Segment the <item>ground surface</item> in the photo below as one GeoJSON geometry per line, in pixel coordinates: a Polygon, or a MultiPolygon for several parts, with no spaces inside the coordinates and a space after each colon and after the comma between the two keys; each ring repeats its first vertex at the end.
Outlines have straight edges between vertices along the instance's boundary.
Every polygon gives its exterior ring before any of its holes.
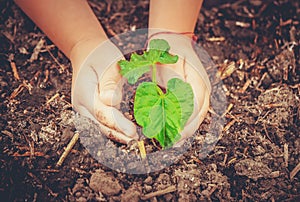
{"type": "MultiPolygon", "coordinates": [[[[299,46],[300,32],[300,8],[299,1],[276,0],[278,1],[240,0],[230,4],[223,1],[206,2],[200,14],[196,31],[199,43],[208,51],[218,68],[218,77],[214,79],[216,85],[220,84],[226,93],[228,104],[225,126],[213,151],[205,159],[197,149],[197,143],[207,131],[205,122],[200,128],[192,148],[170,167],[150,174],[131,175],[113,171],[95,160],[79,141],[75,145],[61,167],[56,167],[56,163],[74,134],[73,114],[70,103],[71,68],[69,62],[33,23],[11,2],[1,1],[0,34],[0,199],[6,201],[137,201],[141,200],[158,201],[300,201],[300,136],[300,110],[299,106],[300,52],[299,46]]],[[[108,1],[90,1],[92,7],[110,37],[129,30],[147,27],[149,1],[108,1]]]]}

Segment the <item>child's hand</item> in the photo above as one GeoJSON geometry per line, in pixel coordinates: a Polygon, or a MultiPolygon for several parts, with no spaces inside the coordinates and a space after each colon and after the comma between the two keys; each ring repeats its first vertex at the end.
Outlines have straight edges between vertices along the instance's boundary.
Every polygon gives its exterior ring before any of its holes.
{"type": "MultiPolygon", "coordinates": [[[[89,118],[100,124],[101,132],[109,138],[122,143],[127,143],[133,139],[137,139],[136,129],[134,124],[123,116],[123,115],[115,106],[121,103],[122,93],[118,83],[121,78],[117,64],[117,61],[123,57],[120,51],[109,41],[105,41],[90,53],[81,65],[79,69],[73,73],[72,90],[72,102],[74,107],[80,114],[89,118]]],[[[76,47],[80,50],[74,52],[79,53],[82,50],[89,49],[83,46],[76,47]]],[[[78,53],[78,58],[82,57],[78,53]]]]}
{"type": "Polygon", "coordinates": [[[177,144],[178,145],[183,142],[183,140],[190,136],[194,134],[205,117],[207,113],[209,106],[209,99],[210,95],[211,87],[208,76],[200,60],[196,54],[193,48],[191,43],[191,39],[185,36],[177,34],[157,34],[154,38],[163,39],[167,40],[171,48],[169,52],[173,54],[179,55],[179,59],[177,63],[169,65],[157,65],[157,81],[159,85],[166,87],[168,81],[172,78],[179,78],[191,84],[194,94],[194,111],[190,118],[187,122],[184,129],[181,133],[182,137],[177,144]]]}

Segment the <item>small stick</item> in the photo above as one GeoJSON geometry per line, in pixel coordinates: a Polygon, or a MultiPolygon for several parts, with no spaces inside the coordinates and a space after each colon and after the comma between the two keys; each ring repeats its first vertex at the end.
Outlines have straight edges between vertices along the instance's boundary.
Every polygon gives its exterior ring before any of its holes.
{"type": "Polygon", "coordinates": [[[173,184],[172,186],[165,188],[167,189],[160,190],[146,194],[143,196],[141,196],[142,201],[143,200],[147,200],[156,196],[164,195],[165,194],[176,191],[176,188],[173,184]]]}
{"type": "Polygon", "coordinates": [[[41,51],[42,47],[43,48],[45,44],[45,39],[43,38],[42,37],[36,45],[30,58],[29,61],[29,62],[33,63],[32,62],[38,59],[38,56],[41,51]]]}
{"type": "Polygon", "coordinates": [[[45,154],[41,152],[37,152],[37,151],[33,153],[31,151],[27,151],[24,153],[20,154],[19,152],[15,152],[12,156],[17,157],[29,157],[36,156],[34,157],[41,156],[45,156],[45,154]]]}
{"type": "Polygon", "coordinates": [[[298,164],[290,173],[290,179],[293,180],[293,179],[300,170],[300,163],[298,163],[298,164]]]}
{"type": "Polygon", "coordinates": [[[251,83],[251,81],[252,80],[248,79],[243,86],[239,91],[239,93],[245,93],[245,92],[251,83]]]}
{"type": "Polygon", "coordinates": [[[214,193],[217,188],[217,184],[216,186],[215,184],[209,192],[209,197],[214,193]]]}
{"type": "Polygon", "coordinates": [[[49,99],[46,103],[46,105],[50,104],[50,103],[58,97],[59,97],[59,93],[57,93],[49,99]]]}
{"type": "Polygon", "coordinates": [[[32,88],[31,84],[26,82],[27,81],[23,81],[23,83],[18,86],[11,94],[9,99],[11,99],[9,100],[13,99],[19,95],[24,89],[25,87],[28,91],[30,95],[31,94],[31,90],[32,88]]]}
{"type": "Polygon", "coordinates": [[[142,140],[137,142],[138,143],[138,147],[140,152],[141,158],[144,159],[146,158],[146,153],[144,145],[144,141],[142,140]]]}
{"type": "Polygon", "coordinates": [[[228,158],[228,154],[225,153],[223,161],[223,165],[227,165],[226,164],[228,158]]]}
{"type": "Polygon", "coordinates": [[[260,80],[256,86],[256,88],[257,90],[262,83],[265,78],[268,74],[266,71],[262,76],[260,80]]]}
{"type": "Polygon", "coordinates": [[[233,163],[238,159],[234,158],[230,160],[229,160],[227,164],[228,165],[232,164],[233,163]]]}
{"type": "Polygon", "coordinates": [[[43,172],[57,173],[61,172],[60,171],[56,169],[38,169],[38,171],[43,172]]]}
{"type": "Polygon", "coordinates": [[[1,133],[5,135],[6,135],[12,139],[14,138],[14,134],[13,134],[10,132],[6,130],[1,131],[1,133]]]}
{"type": "Polygon", "coordinates": [[[234,119],[232,120],[223,128],[223,132],[225,132],[229,130],[231,126],[233,126],[235,124],[236,120],[234,119]]]}
{"type": "Polygon", "coordinates": [[[213,37],[207,38],[207,41],[212,42],[221,42],[225,41],[225,37],[221,37],[223,36],[219,37],[213,37]]]}
{"type": "Polygon", "coordinates": [[[222,69],[221,75],[220,76],[221,80],[223,80],[228,77],[231,76],[232,73],[236,70],[235,63],[236,62],[231,62],[228,64],[226,64],[226,67],[222,69]]]}
{"type": "Polygon", "coordinates": [[[9,100],[13,99],[19,95],[24,89],[24,84],[23,83],[19,85],[11,94],[9,99],[11,99],[9,100]]]}
{"type": "Polygon", "coordinates": [[[227,108],[225,112],[220,116],[223,117],[232,109],[234,105],[231,103],[230,103],[227,108]]]}
{"type": "Polygon", "coordinates": [[[66,68],[65,67],[65,66],[61,64],[51,52],[52,51],[50,51],[48,46],[45,46],[46,49],[49,54],[56,64],[61,68],[62,72],[64,72],[66,68]]]}
{"type": "Polygon", "coordinates": [[[70,152],[75,144],[78,140],[79,137],[79,133],[76,132],[67,146],[65,150],[61,156],[59,160],[56,165],[58,167],[60,167],[64,161],[67,156],[70,152]]]}
{"type": "Polygon", "coordinates": [[[284,155],[285,167],[288,167],[289,156],[288,149],[288,145],[286,142],[284,145],[284,155]]]}
{"type": "Polygon", "coordinates": [[[11,61],[10,64],[11,67],[13,72],[13,75],[16,80],[20,80],[20,79],[16,66],[15,62],[11,61]]]}

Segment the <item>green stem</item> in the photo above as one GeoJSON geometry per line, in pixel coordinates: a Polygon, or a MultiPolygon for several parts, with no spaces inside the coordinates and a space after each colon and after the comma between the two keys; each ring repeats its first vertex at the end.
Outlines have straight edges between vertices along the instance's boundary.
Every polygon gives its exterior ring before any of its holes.
{"type": "Polygon", "coordinates": [[[158,94],[162,96],[163,95],[165,94],[163,92],[157,84],[156,75],[157,69],[156,64],[153,64],[152,67],[152,82],[156,84],[156,87],[158,94]]]}
{"type": "Polygon", "coordinates": [[[156,64],[153,64],[152,67],[152,82],[156,84],[157,84],[156,77],[157,68],[156,70],[156,64]]]}

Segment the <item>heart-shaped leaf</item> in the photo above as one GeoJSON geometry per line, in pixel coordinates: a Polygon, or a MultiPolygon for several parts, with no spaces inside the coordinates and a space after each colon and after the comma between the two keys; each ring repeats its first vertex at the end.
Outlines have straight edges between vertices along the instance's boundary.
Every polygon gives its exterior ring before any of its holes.
{"type": "Polygon", "coordinates": [[[180,132],[181,132],[192,113],[194,108],[194,96],[191,85],[177,78],[174,78],[168,81],[166,94],[164,94],[160,88],[154,82],[145,82],[139,85],[136,92],[134,104],[134,112],[135,118],[138,124],[143,127],[143,132],[146,137],[157,139],[163,148],[170,147],[177,141],[180,139],[180,132]]]}

